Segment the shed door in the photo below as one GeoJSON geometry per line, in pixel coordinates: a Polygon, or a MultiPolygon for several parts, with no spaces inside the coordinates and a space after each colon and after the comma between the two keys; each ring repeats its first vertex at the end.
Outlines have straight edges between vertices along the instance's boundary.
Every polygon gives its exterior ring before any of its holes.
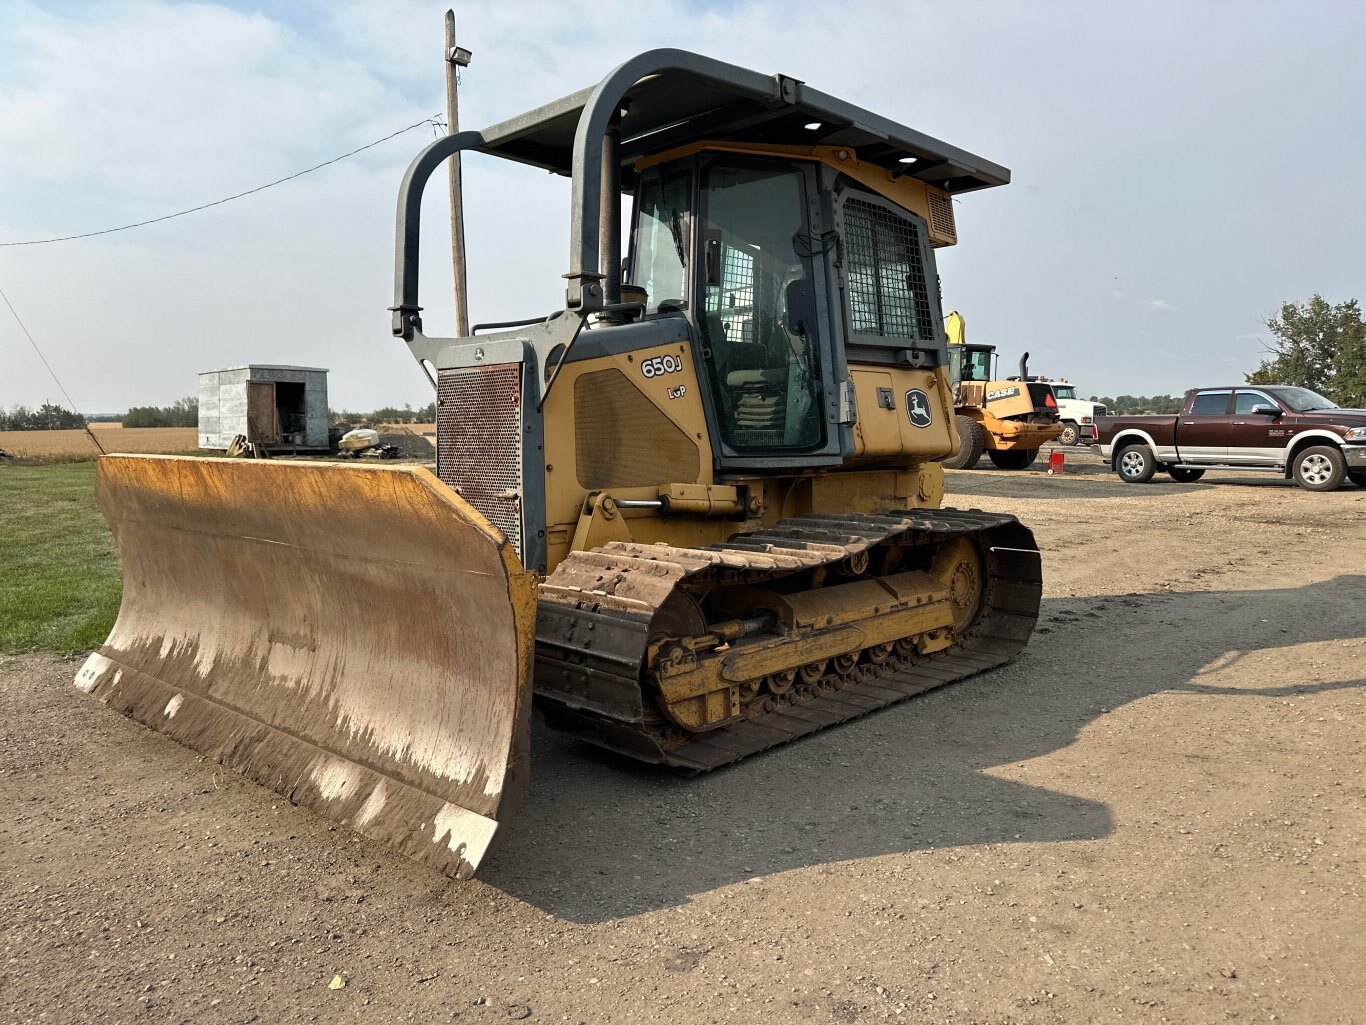
{"type": "Polygon", "coordinates": [[[247,418],[248,442],[259,444],[277,444],[281,441],[274,382],[248,380],[247,385],[247,418]]]}

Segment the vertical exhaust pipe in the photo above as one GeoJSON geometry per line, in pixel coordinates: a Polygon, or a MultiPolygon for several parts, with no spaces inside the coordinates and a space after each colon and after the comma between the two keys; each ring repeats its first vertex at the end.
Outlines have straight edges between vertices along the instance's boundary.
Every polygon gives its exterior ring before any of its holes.
{"type": "Polygon", "coordinates": [[[603,136],[601,153],[602,169],[600,188],[599,232],[600,271],[603,275],[603,302],[608,305],[621,303],[622,272],[621,267],[621,142],[620,113],[614,115],[603,136]]]}
{"type": "Polygon", "coordinates": [[[1019,371],[1021,381],[1028,381],[1028,372],[1027,374],[1029,353],[1025,351],[1022,355],[1019,362],[1019,371]]]}

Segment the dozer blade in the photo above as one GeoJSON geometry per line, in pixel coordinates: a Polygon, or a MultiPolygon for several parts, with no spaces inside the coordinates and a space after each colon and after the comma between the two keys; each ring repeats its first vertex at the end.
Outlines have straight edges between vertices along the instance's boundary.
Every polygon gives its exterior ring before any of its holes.
{"type": "Polygon", "coordinates": [[[317,812],[462,879],[473,874],[526,785],[536,586],[501,533],[434,476],[423,469],[182,457],[112,456],[99,460],[98,502],[118,541],[124,572],[122,604],[112,634],[77,674],[76,685],[119,711],[317,812]]]}

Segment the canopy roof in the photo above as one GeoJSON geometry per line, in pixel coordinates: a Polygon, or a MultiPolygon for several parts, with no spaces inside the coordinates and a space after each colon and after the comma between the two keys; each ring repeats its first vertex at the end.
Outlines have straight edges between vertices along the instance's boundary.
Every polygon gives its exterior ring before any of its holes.
{"type": "MultiPolygon", "coordinates": [[[[965,192],[1009,183],[1010,170],[922,133],[809,87],[795,79],[780,74],[768,76],[679,51],[655,51],[670,54],[669,67],[626,87],[621,127],[623,163],[630,164],[641,156],[704,140],[764,144],[848,146],[857,152],[859,159],[899,171],[953,192],[965,192]],[[903,158],[915,158],[914,163],[902,163],[903,158]]],[[[584,109],[598,91],[610,91],[611,75],[598,86],[584,89],[481,131],[484,142],[473,149],[565,174],[572,173],[575,138],[584,109]]]]}

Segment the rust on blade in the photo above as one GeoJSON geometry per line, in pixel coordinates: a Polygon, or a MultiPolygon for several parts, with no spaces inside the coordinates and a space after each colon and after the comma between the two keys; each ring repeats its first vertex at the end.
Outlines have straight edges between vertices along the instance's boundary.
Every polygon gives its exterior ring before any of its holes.
{"type": "Polygon", "coordinates": [[[77,675],[77,686],[124,713],[302,804],[457,877],[471,876],[494,840],[498,822],[515,806],[526,784],[536,588],[501,532],[426,470],[319,463],[113,455],[99,461],[98,501],[118,541],[124,574],[123,602],[113,632],[77,675]]]}

